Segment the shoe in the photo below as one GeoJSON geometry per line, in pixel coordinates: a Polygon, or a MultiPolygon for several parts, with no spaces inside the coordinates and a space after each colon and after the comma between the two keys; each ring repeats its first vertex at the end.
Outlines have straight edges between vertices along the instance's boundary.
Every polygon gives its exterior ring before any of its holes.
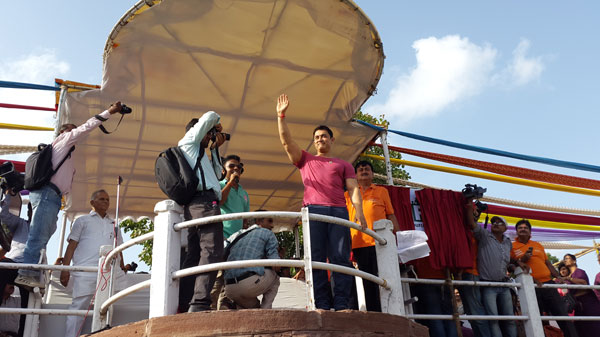
{"type": "Polygon", "coordinates": [[[14,282],[15,284],[24,288],[30,291],[37,287],[38,288],[43,289],[45,288],[45,284],[41,283],[36,277],[19,275],[15,280],[14,282]]]}
{"type": "Polygon", "coordinates": [[[203,305],[195,304],[190,304],[189,308],[187,312],[190,313],[196,312],[209,311],[211,310],[210,307],[207,307],[203,305]]]}

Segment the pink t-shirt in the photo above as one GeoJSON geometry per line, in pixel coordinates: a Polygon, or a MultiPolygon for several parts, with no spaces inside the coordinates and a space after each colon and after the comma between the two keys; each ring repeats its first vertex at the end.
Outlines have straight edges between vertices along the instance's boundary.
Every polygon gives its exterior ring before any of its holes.
{"type": "Polygon", "coordinates": [[[327,206],[346,207],[346,204],[344,195],[345,179],[355,178],[355,172],[353,167],[346,161],[336,158],[322,157],[313,155],[303,150],[301,160],[295,164],[300,170],[304,186],[304,190],[303,205],[318,205],[327,206]]]}

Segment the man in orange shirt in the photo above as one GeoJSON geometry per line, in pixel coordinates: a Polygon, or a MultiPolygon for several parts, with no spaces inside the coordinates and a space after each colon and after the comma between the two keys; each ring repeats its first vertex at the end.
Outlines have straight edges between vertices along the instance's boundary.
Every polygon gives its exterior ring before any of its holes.
{"type": "MultiPolygon", "coordinates": [[[[538,287],[535,288],[540,313],[547,312],[553,315],[560,316],[567,316],[566,308],[556,288],[541,288],[542,284],[554,284],[551,277],[563,279],[548,259],[547,255],[542,245],[537,242],[530,240],[531,236],[531,225],[528,220],[523,219],[516,222],[517,239],[512,243],[511,260],[515,262],[524,270],[530,271],[530,273],[538,287]]],[[[571,337],[578,336],[572,321],[557,321],[565,337],[571,337]]]]}
{"type": "MultiPolygon", "coordinates": [[[[360,161],[355,166],[356,175],[362,197],[363,212],[366,219],[368,228],[373,230],[373,223],[378,220],[387,219],[392,221],[394,228],[394,232],[400,229],[393,209],[388,191],[384,187],[378,186],[373,184],[373,169],[371,164],[367,161],[360,161]]],[[[375,247],[375,242],[373,238],[357,230],[351,229],[352,247],[353,256],[358,265],[359,270],[378,275],[377,261],[375,247]]],[[[381,312],[379,289],[378,285],[369,281],[364,280],[365,295],[367,310],[381,312]]],[[[356,216],[356,212],[348,192],[345,192],[346,203],[348,210],[350,220],[358,223],[356,216]]]]}

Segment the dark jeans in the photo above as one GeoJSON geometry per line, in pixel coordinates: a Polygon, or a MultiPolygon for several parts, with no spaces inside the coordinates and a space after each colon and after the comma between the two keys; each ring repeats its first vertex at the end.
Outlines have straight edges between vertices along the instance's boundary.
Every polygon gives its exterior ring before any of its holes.
{"type": "MultiPolygon", "coordinates": [[[[187,268],[214,263],[221,262],[223,253],[223,226],[222,222],[217,222],[188,228],[188,244],[187,253],[183,265],[183,269],[187,268]]],[[[192,304],[203,310],[210,310],[211,300],[210,294],[216,279],[217,271],[181,278],[179,298],[179,312],[185,312],[191,303],[192,304]]],[[[214,215],[220,215],[220,210],[216,196],[212,190],[205,192],[196,194],[190,203],[184,207],[184,218],[186,221],[214,215]]]]}
{"type": "MultiPolygon", "coordinates": [[[[328,259],[330,263],[352,268],[349,258],[350,256],[351,246],[350,231],[348,227],[317,221],[310,221],[310,229],[311,251],[313,261],[324,262],[328,259]]],[[[332,277],[334,282],[333,297],[333,308],[337,310],[349,309],[349,299],[353,281],[353,277],[349,275],[333,272],[332,277]]],[[[331,286],[328,280],[327,271],[323,270],[313,270],[313,278],[315,298],[315,304],[318,309],[323,309],[328,310],[332,307],[331,296],[331,286]]],[[[308,208],[310,213],[332,216],[348,220],[348,213],[346,207],[336,207],[313,205],[309,205],[308,208]]]]}
{"type": "MultiPolygon", "coordinates": [[[[558,292],[557,289],[549,288],[535,288],[540,313],[546,312],[556,316],[567,316],[565,305],[558,292]]],[[[557,321],[557,322],[565,337],[578,337],[573,321],[557,321]]],[[[544,284],[554,284],[554,281],[548,281],[544,284]]]]}
{"type": "MultiPolygon", "coordinates": [[[[484,315],[486,314],[482,299],[481,288],[473,286],[459,286],[458,289],[462,302],[464,310],[467,315],[484,315]]],[[[484,320],[469,320],[475,336],[480,337],[491,337],[490,326],[488,321],[484,320]]],[[[480,280],[479,276],[470,273],[462,272],[462,280],[469,281],[478,281],[480,280]]]]}
{"type": "MultiPolygon", "coordinates": [[[[441,314],[452,315],[453,312],[451,299],[451,295],[447,287],[437,285],[417,284],[411,287],[411,293],[418,297],[418,301],[414,305],[415,313],[420,314],[441,314]]],[[[457,337],[456,323],[452,320],[417,320],[417,322],[429,327],[429,337],[457,337]]]]}
{"type": "MultiPolygon", "coordinates": [[[[360,270],[374,275],[378,275],[378,269],[375,246],[370,246],[368,247],[356,248],[352,250],[355,259],[360,270]]],[[[381,312],[379,286],[375,283],[363,279],[363,282],[365,294],[365,298],[367,311],[381,312]]]]}

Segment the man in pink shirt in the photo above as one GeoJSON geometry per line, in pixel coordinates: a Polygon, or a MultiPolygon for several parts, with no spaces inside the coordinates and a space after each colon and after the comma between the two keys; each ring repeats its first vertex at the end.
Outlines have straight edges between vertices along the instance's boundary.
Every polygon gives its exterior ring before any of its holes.
{"type": "MultiPolygon", "coordinates": [[[[289,105],[288,97],[284,94],[278,97],[277,107],[278,127],[281,142],[291,162],[300,170],[304,186],[303,206],[308,207],[310,213],[332,216],[348,220],[348,213],[344,193],[344,187],[348,190],[352,203],[356,210],[356,218],[362,227],[366,229],[367,223],[363,215],[362,200],[354,169],[348,162],[337,158],[327,157],[335,140],[333,133],[327,126],[322,125],[317,127],[313,132],[313,143],[317,152],[316,156],[304,151],[293,141],[285,119],[285,113],[289,105]]],[[[314,261],[323,262],[328,258],[331,263],[348,267],[352,267],[349,259],[351,247],[350,231],[348,227],[317,221],[310,221],[311,254],[314,261]]],[[[326,270],[313,270],[315,305],[319,309],[329,310],[332,306],[335,310],[349,309],[349,300],[353,279],[350,275],[332,272],[334,284],[333,295],[333,303],[331,299],[331,289],[326,270]]]]}
{"type": "MultiPolygon", "coordinates": [[[[53,176],[48,184],[36,190],[30,192],[30,200],[33,210],[33,214],[31,219],[29,235],[25,247],[23,263],[28,264],[38,264],[40,256],[40,251],[44,248],[56,229],[57,216],[60,209],[62,196],[70,192],[75,170],[70,151],[72,147],[113,114],[121,111],[121,102],[116,102],[103,112],[91,118],[86,122],[78,127],[73,124],[63,124],[60,129],[60,134],[52,143],[52,165],[54,170],[64,158],[68,157],[53,176]]],[[[20,269],[19,274],[14,283],[30,289],[37,287],[44,288],[44,284],[39,281],[40,271],[20,269]]]]}

